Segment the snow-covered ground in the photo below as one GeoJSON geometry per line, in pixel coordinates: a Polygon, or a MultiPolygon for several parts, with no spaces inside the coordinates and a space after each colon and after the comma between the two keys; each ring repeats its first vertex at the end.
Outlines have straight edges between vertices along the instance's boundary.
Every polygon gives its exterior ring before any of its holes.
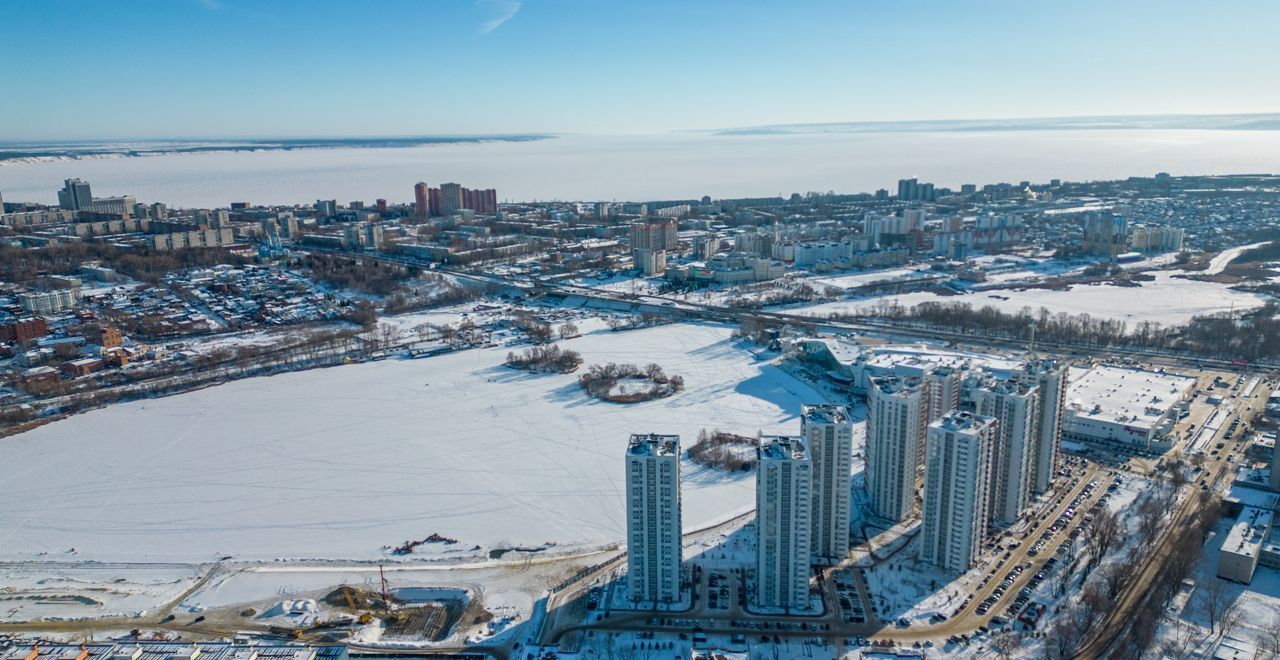
{"type": "MultiPolygon", "coordinates": [[[[581,352],[587,364],[606,362],[656,363],[685,379],[686,391],[668,398],[624,406],[584,397],[573,375],[531,375],[502,367],[507,348],[474,350],[414,361],[386,361],[250,379],[172,397],[117,405],[57,421],[0,443],[0,465],[14,466],[0,480],[0,558],[153,561],[208,561],[227,554],[242,560],[285,558],[382,559],[388,547],[437,533],[459,540],[456,545],[425,544],[418,551],[436,556],[468,555],[473,547],[599,546],[624,540],[623,448],[632,432],[678,433],[690,444],[702,427],[745,434],[798,432],[800,404],[822,398],[812,389],[732,342],[729,328],[686,324],[620,333],[598,331],[560,344],[581,352]]],[[[752,475],[728,477],[687,467],[683,497],[685,526],[695,528],[750,510],[753,504],[752,475]]]]}
{"type": "Polygon", "coordinates": [[[0,623],[51,619],[70,619],[141,616],[166,602],[174,600],[200,579],[201,571],[195,566],[149,566],[145,571],[116,565],[84,563],[53,568],[47,565],[39,568],[14,564],[0,564],[0,623]]]}
{"type": "Polygon", "coordinates": [[[1174,278],[1171,272],[1156,272],[1154,282],[1143,282],[1138,288],[1107,285],[1080,285],[1067,290],[1039,289],[1016,290],[1012,289],[988,290],[962,295],[944,296],[929,292],[915,292],[906,294],[828,303],[798,308],[788,311],[821,316],[835,312],[848,313],[870,310],[881,300],[890,300],[908,308],[927,301],[964,302],[978,308],[990,306],[1012,314],[1027,306],[1036,311],[1043,306],[1055,314],[1061,312],[1073,314],[1087,313],[1092,316],[1134,322],[1151,321],[1164,325],[1184,324],[1194,316],[1233,310],[1238,312],[1262,306],[1266,298],[1257,294],[1233,290],[1220,283],[1174,278]]]}
{"type": "MultiPolygon", "coordinates": [[[[963,302],[978,307],[990,306],[1006,312],[1017,312],[1026,307],[1036,310],[1043,307],[1054,313],[1065,312],[1134,322],[1151,321],[1164,325],[1183,325],[1194,316],[1234,310],[1238,312],[1261,307],[1267,298],[1254,293],[1234,290],[1221,283],[1192,280],[1177,275],[1210,275],[1219,273],[1242,252],[1262,244],[1256,243],[1226,250],[1215,256],[1204,271],[1165,270],[1151,272],[1155,279],[1135,287],[1107,285],[1078,285],[1066,290],[1040,289],[995,289],[947,297],[928,291],[794,307],[787,311],[822,316],[835,312],[846,313],[871,310],[882,301],[891,301],[910,308],[925,301],[963,302]]],[[[1169,254],[1147,260],[1148,265],[1160,265],[1169,262],[1169,254]]],[[[1017,279],[1011,274],[1004,274],[996,280],[1017,279]]],[[[1030,271],[1017,271],[1028,276],[1030,271]]]]}
{"type": "Polygon", "coordinates": [[[841,274],[827,275],[808,278],[805,281],[814,286],[831,286],[841,288],[855,287],[873,283],[896,280],[911,279],[936,273],[932,271],[926,266],[916,266],[881,270],[861,271],[848,274],[841,274]]]}
{"type": "Polygon", "coordinates": [[[954,575],[919,560],[919,534],[888,560],[865,571],[867,586],[878,615],[886,622],[906,619],[914,623],[926,622],[935,614],[951,615],[973,589],[989,567],[986,560],[976,569],[961,576],[954,575]]]}

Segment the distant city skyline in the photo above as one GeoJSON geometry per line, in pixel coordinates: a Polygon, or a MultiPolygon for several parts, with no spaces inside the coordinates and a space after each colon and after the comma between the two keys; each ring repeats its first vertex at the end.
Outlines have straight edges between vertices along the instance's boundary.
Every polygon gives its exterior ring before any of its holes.
{"type": "Polygon", "coordinates": [[[1248,0],[1210,11],[1192,2],[1060,3],[922,1],[905,8],[891,2],[766,4],[653,2],[644,4],[505,0],[426,2],[397,0],[362,6],[330,0],[295,5],[234,0],[143,0],[132,3],[53,1],[5,4],[0,13],[8,30],[0,48],[0,70],[18,102],[0,108],[0,140],[36,140],[254,136],[425,135],[540,133],[640,133],[809,123],[1137,115],[1262,113],[1280,111],[1280,87],[1265,84],[1280,50],[1269,30],[1280,21],[1280,4],[1248,0]]]}

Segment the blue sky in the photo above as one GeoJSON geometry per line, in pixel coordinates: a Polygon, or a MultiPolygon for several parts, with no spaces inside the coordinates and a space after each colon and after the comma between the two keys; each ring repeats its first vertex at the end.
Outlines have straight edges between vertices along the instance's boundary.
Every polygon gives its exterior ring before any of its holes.
{"type": "Polygon", "coordinates": [[[1280,112],[1280,2],[1270,0],[1205,2],[1128,0],[951,0],[832,2],[533,0],[280,0],[0,0],[1,138],[10,139],[225,136],[409,135],[538,132],[635,133],[802,122],[1186,113],[1280,112]]]}

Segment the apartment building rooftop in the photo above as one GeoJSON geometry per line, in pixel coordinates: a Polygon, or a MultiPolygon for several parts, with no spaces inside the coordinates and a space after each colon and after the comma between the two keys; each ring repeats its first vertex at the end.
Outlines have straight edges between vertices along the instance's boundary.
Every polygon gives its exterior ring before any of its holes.
{"type": "Polygon", "coordinates": [[[759,461],[800,461],[809,460],[808,452],[803,439],[798,436],[773,436],[767,435],[761,437],[758,455],[759,461]]]}
{"type": "Polygon", "coordinates": [[[1047,358],[1036,358],[1028,361],[1022,366],[1022,371],[1029,374],[1049,373],[1062,369],[1065,365],[1057,359],[1047,358]]]}
{"type": "Polygon", "coordinates": [[[944,430],[955,431],[966,431],[983,428],[995,422],[994,418],[978,415],[966,411],[954,410],[948,412],[940,419],[932,424],[944,430]]]}
{"type": "Polygon", "coordinates": [[[993,378],[983,383],[984,389],[1000,394],[1007,394],[1020,396],[1024,396],[1031,392],[1036,386],[1032,384],[1012,378],[1004,379],[993,378]]]}
{"type": "Polygon", "coordinates": [[[919,377],[911,376],[880,376],[871,379],[872,385],[884,394],[895,395],[901,395],[912,394],[920,389],[923,381],[919,377]]]}
{"type": "Polygon", "coordinates": [[[834,424],[841,424],[849,422],[849,416],[845,406],[834,404],[802,404],[802,414],[805,420],[815,423],[834,424]]]}
{"type": "Polygon", "coordinates": [[[628,449],[628,455],[637,456],[670,456],[679,454],[679,435],[643,434],[632,434],[628,449]]]}

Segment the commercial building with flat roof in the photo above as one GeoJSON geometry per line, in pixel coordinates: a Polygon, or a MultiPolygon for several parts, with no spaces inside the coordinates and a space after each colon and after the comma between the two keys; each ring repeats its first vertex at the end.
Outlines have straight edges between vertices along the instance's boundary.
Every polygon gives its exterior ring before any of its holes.
{"type": "Polygon", "coordinates": [[[1170,445],[1164,438],[1177,421],[1176,411],[1194,390],[1196,379],[1187,376],[1103,365],[1092,368],[1068,387],[1063,422],[1063,435],[1077,440],[1097,442],[1138,451],[1166,451],[1170,445]]]}
{"type": "Polygon", "coordinates": [[[1244,584],[1250,583],[1263,553],[1263,547],[1270,534],[1273,518],[1272,512],[1261,508],[1245,506],[1225,539],[1221,549],[1216,573],[1218,577],[1244,584]]]}

